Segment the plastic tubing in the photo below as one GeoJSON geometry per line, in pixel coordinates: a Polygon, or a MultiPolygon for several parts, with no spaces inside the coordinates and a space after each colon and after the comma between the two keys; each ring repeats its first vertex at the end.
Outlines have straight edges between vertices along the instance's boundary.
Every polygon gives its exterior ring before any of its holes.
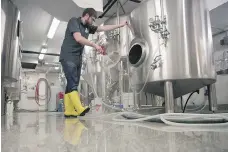
{"type": "MultiPolygon", "coordinates": [[[[166,119],[171,119],[168,117],[172,117],[172,120],[183,120],[197,118],[202,118],[202,122],[204,118],[204,120],[205,120],[224,119],[228,121],[228,117],[224,115],[220,114],[193,114],[175,113],[170,113],[162,114],[151,116],[140,115],[133,113],[133,114],[137,116],[137,115],[141,117],[144,116],[143,118],[131,119],[132,120],[120,119],[116,118],[118,117],[124,114],[124,113],[121,113],[114,116],[112,120],[122,122],[138,122],[153,119],[159,119],[166,124],[173,126],[190,127],[196,127],[201,126],[205,127],[205,126],[209,127],[216,126],[228,126],[228,122],[224,123],[214,123],[202,124],[204,123],[198,124],[190,124],[173,122],[166,119]],[[181,115],[181,119],[180,117],[181,115]],[[183,117],[184,116],[186,117],[183,117]]],[[[132,114],[130,113],[125,113],[127,114],[132,114]]]]}
{"type": "Polygon", "coordinates": [[[93,89],[96,97],[98,97],[98,95],[94,86],[94,84],[92,74],[90,74],[91,78],[92,85],[92,89],[93,89]]]}
{"type": "Polygon", "coordinates": [[[111,109],[120,111],[124,111],[124,109],[120,108],[114,107],[106,103],[102,100],[101,101],[104,105],[105,106],[111,109]]]}
{"type": "Polygon", "coordinates": [[[198,112],[203,110],[206,106],[207,100],[205,100],[202,104],[197,107],[192,109],[187,109],[187,107],[185,111],[188,112],[198,112]]]}
{"type": "Polygon", "coordinates": [[[139,116],[140,117],[141,117],[143,118],[129,119],[131,120],[121,119],[116,118],[123,115],[124,114],[118,114],[112,118],[113,121],[126,122],[137,122],[153,119],[158,119],[159,117],[159,115],[155,115],[151,116],[140,115],[140,116],[138,114],[136,113],[124,113],[127,114],[134,114],[139,116]]]}
{"type": "MultiPolygon", "coordinates": [[[[196,124],[182,123],[173,122],[166,119],[165,116],[168,114],[162,114],[164,115],[160,115],[161,122],[162,120],[165,124],[173,126],[186,127],[200,127],[198,126],[203,127],[216,127],[214,126],[218,127],[219,125],[219,127],[226,126],[226,127],[228,126],[228,122],[225,123],[215,123],[201,124],[203,123],[199,124],[196,124]]],[[[210,117],[214,115],[211,114],[196,114],[196,116],[198,116],[202,117],[202,115],[205,117],[210,117]]],[[[223,119],[226,119],[228,121],[228,117],[227,117],[223,115],[220,114],[216,115],[223,119]]],[[[208,118],[212,120],[214,119],[212,118],[208,118]]]]}

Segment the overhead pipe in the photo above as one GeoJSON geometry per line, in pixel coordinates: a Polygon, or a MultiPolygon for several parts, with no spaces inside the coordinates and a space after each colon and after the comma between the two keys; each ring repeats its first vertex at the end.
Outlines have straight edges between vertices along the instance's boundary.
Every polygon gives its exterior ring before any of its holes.
{"type": "Polygon", "coordinates": [[[34,54],[39,54],[37,55],[41,54],[53,56],[60,56],[60,54],[50,53],[44,53],[32,51],[24,50],[22,50],[21,53],[34,54]]]}
{"type": "MultiPolygon", "coordinates": [[[[118,0],[116,4],[117,6],[117,25],[121,24],[120,23],[120,16],[119,9],[119,5],[118,0]]],[[[120,42],[120,28],[118,28],[117,30],[118,36],[117,34],[118,45],[120,42]]]]}
{"type": "Polygon", "coordinates": [[[118,0],[113,0],[112,2],[107,8],[98,18],[100,18],[104,17],[104,16],[112,7],[117,1],[118,0]]]}
{"type": "Polygon", "coordinates": [[[118,2],[124,14],[126,14],[125,10],[124,10],[123,6],[120,1],[121,0],[118,0],[118,2]]]}
{"type": "Polygon", "coordinates": [[[141,3],[141,1],[139,0],[128,0],[136,3],[141,3]]]}
{"type": "Polygon", "coordinates": [[[212,35],[214,37],[221,34],[226,33],[228,32],[228,29],[222,31],[220,31],[212,35]]]}
{"type": "Polygon", "coordinates": [[[112,1],[113,0],[109,0],[105,5],[103,8],[104,11],[112,1]]]}

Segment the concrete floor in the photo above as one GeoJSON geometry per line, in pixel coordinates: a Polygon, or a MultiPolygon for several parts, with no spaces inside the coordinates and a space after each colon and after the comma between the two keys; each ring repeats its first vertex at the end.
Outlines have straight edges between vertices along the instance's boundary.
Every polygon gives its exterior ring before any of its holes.
{"type": "Polygon", "coordinates": [[[69,152],[73,151],[82,152],[228,152],[228,128],[183,128],[174,127],[159,123],[143,122],[145,123],[125,123],[113,122],[110,117],[104,118],[89,119],[89,117],[93,117],[95,115],[87,115],[87,120],[71,119],[64,119],[63,114],[61,113],[54,113],[42,112],[38,113],[34,112],[28,113],[17,113],[12,116],[8,116],[2,117],[2,129],[1,133],[2,139],[2,152],[69,152]]]}

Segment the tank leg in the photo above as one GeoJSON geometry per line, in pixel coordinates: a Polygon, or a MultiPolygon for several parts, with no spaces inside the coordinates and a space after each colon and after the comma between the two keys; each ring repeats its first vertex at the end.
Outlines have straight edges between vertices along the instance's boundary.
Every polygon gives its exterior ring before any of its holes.
{"type": "Polygon", "coordinates": [[[174,113],[174,99],[173,90],[173,86],[171,81],[166,81],[164,86],[165,102],[165,109],[166,113],[174,113]]]}
{"type": "Polygon", "coordinates": [[[207,86],[208,90],[208,94],[209,106],[209,110],[214,112],[215,111],[217,110],[217,102],[216,91],[215,84],[212,84],[207,86]]]}

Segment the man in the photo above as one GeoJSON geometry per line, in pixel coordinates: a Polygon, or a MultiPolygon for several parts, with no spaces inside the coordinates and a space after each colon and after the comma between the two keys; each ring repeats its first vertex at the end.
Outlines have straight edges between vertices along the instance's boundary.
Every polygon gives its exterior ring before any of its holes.
{"type": "Polygon", "coordinates": [[[97,17],[97,12],[92,8],[88,8],[83,11],[82,17],[76,18],[74,17],[69,20],[65,34],[65,37],[61,48],[60,59],[61,64],[67,80],[67,84],[64,97],[65,112],[64,113],[65,117],[71,117],[84,116],[90,109],[87,107],[83,107],[81,103],[78,91],[78,87],[80,78],[82,61],[82,56],[83,50],[85,45],[90,46],[96,49],[99,53],[103,54],[104,52],[100,45],[98,45],[88,40],[87,41],[89,34],[93,34],[96,32],[107,31],[116,29],[127,25],[127,22],[119,25],[92,26],[92,24],[97,17]]]}

